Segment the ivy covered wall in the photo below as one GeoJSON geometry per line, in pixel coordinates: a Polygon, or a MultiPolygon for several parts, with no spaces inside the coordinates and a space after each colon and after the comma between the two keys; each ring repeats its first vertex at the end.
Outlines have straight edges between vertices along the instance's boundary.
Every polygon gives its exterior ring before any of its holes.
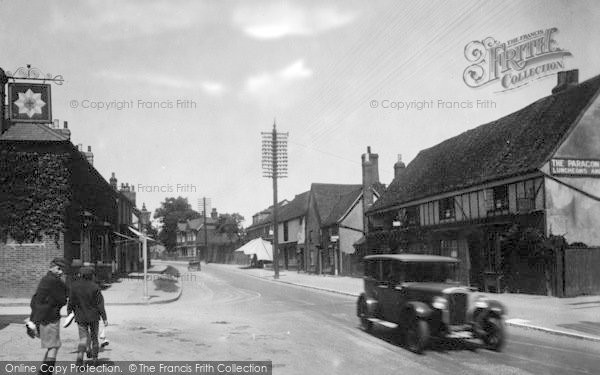
{"type": "Polygon", "coordinates": [[[44,234],[55,238],[58,242],[59,235],[65,231],[65,213],[71,198],[69,183],[70,178],[68,166],[69,153],[50,153],[27,152],[3,149],[0,153],[0,241],[6,241],[9,237],[19,243],[41,241],[44,234]]]}

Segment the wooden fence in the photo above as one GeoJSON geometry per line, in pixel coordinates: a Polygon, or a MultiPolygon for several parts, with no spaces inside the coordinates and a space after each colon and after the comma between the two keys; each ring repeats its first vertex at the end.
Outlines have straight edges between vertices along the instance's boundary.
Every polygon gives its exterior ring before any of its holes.
{"type": "Polygon", "coordinates": [[[559,265],[562,260],[562,280],[558,279],[562,284],[559,283],[559,293],[562,292],[562,297],[571,297],[581,295],[600,295],[600,248],[566,248],[562,255],[562,259],[557,260],[559,265]]]}

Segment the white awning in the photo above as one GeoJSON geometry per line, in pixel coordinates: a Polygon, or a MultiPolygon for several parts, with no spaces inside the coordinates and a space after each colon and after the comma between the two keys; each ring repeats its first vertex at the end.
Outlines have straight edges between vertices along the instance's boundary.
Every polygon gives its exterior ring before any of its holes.
{"type": "Polygon", "coordinates": [[[137,230],[131,227],[128,227],[129,230],[136,235],[141,239],[146,238],[148,240],[153,240],[152,238],[146,235],[145,235],[137,230]]]}

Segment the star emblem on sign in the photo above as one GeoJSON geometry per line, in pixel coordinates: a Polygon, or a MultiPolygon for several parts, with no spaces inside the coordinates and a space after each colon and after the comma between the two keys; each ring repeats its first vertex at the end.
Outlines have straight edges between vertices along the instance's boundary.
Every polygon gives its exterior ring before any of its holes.
{"type": "Polygon", "coordinates": [[[26,114],[30,119],[36,114],[42,114],[42,109],[46,104],[41,98],[42,93],[35,93],[29,88],[25,93],[21,92],[18,92],[18,100],[14,101],[14,103],[18,108],[18,114],[26,114]]]}

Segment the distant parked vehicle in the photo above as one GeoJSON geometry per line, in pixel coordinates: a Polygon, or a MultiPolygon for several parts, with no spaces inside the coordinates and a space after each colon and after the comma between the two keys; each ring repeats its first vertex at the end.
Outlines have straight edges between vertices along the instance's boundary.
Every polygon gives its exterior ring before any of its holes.
{"type": "Polygon", "coordinates": [[[201,266],[200,261],[194,260],[188,262],[188,271],[199,271],[201,270],[201,266]]]}
{"type": "Polygon", "coordinates": [[[415,254],[387,254],[365,256],[364,292],[360,295],[357,304],[357,314],[364,329],[371,332],[374,322],[390,328],[396,329],[408,348],[415,353],[422,353],[432,337],[449,338],[480,338],[488,349],[499,351],[505,345],[505,331],[504,318],[507,310],[500,302],[487,299],[481,295],[477,296],[471,288],[460,284],[457,280],[458,260],[451,257],[415,254]]]}

